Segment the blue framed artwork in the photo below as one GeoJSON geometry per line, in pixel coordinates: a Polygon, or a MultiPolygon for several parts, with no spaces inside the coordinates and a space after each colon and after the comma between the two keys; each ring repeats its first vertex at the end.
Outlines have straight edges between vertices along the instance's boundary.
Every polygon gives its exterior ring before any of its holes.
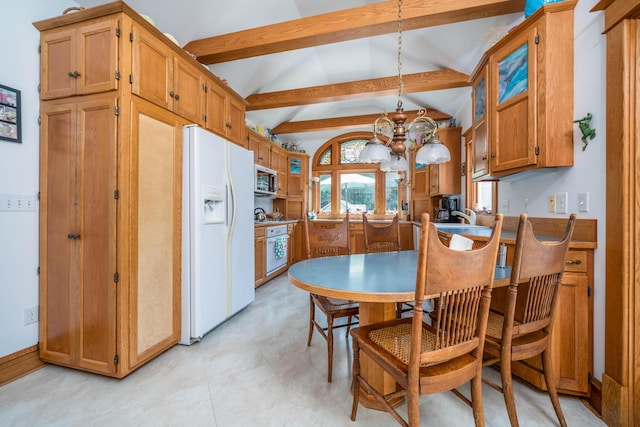
{"type": "Polygon", "coordinates": [[[485,113],[486,97],[486,89],[485,80],[483,77],[479,82],[475,88],[475,103],[474,108],[475,114],[474,121],[476,121],[483,117],[485,113]]]}
{"type": "Polygon", "coordinates": [[[20,91],[6,86],[0,85],[0,140],[21,143],[20,91]]]}
{"type": "Polygon", "coordinates": [[[501,103],[521,93],[525,92],[528,88],[528,42],[523,45],[499,62],[498,67],[498,103],[501,103]]]}
{"type": "Polygon", "coordinates": [[[290,161],[290,166],[289,173],[294,174],[300,174],[301,172],[301,166],[300,159],[295,158],[291,158],[290,161]]]}

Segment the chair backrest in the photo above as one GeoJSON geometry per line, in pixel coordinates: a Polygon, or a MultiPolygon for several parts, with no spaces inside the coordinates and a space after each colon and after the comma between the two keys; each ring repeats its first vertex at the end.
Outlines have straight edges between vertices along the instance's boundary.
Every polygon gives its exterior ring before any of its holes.
{"type": "Polygon", "coordinates": [[[423,214],[420,246],[419,249],[414,311],[412,325],[412,358],[420,356],[420,363],[435,364],[465,354],[473,353],[481,361],[490,303],[491,293],[502,225],[502,215],[498,213],[490,238],[486,244],[479,248],[468,251],[457,251],[449,248],[441,242],[434,224],[430,223],[428,214],[423,214]],[[434,339],[426,349],[420,347],[423,318],[422,314],[424,296],[438,298],[435,311],[429,317],[431,321],[430,329],[433,333],[434,339]]]}
{"type": "Polygon", "coordinates": [[[398,215],[396,214],[391,223],[382,225],[378,224],[374,225],[370,223],[365,214],[362,214],[363,222],[365,253],[386,252],[401,251],[400,236],[400,232],[398,215]]]}
{"type": "Polygon", "coordinates": [[[351,253],[350,249],[349,228],[349,214],[347,213],[344,219],[334,228],[326,228],[318,226],[312,222],[307,218],[305,218],[305,225],[307,252],[307,257],[310,258],[339,255],[347,255],[351,253]]]}
{"type": "Polygon", "coordinates": [[[512,336],[541,330],[551,325],[555,314],[562,275],[564,270],[566,258],[576,222],[576,215],[572,214],[569,218],[565,233],[561,240],[557,242],[541,242],[535,237],[532,225],[525,214],[521,214],[518,225],[510,285],[507,294],[505,312],[505,325],[513,325],[512,331],[503,331],[503,338],[505,332],[512,336]]]}

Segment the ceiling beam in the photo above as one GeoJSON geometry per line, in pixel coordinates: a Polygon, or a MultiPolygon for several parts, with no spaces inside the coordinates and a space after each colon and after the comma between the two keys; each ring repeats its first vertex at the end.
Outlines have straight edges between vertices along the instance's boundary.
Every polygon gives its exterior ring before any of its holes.
{"type": "MultiPolygon", "coordinates": [[[[392,33],[397,31],[397,2],[393,0],[299,19],[207,38],[191,41],[184,46],[185,50],[197,56],[198,60],[205,64],[211,64],[299,49],[392,33]]],[[[522,13],[526,0],[404,0],[402,7],[402,29],[409,30],[435,26],[513,13],[522,13]]]]}
{"type": "MultiPolygon", "coordinates": [[[[398,93],[398,76],[387,77],[311,87],[250,95],[245,99],[248,103],[247,111],[251,111],[321,103],[370,98],[383,96],[394,95],[398,93]]],[[[439,70],[406,75],[403,75],[403,93],[415,93],[463,87],[469,86],[469,75],[453,70],[439,70]]]]}
{"type": "MultiPolygon", "coordinates": [[[[272,129],[272,133],[277,135],[308,132],[334,130],[340,130],[356,128],[369,125],[372,129],[374,122],[381,114],[370,114],[366,115],[341,117],[282,123],[272,129]]],[[[452,116],[430,108],[427,112],[427,116],[436,121],[449,120],[452,116]]],[[[407,123],[415,118],[419,111],[405,111],[407,118],[407,123]]]]}

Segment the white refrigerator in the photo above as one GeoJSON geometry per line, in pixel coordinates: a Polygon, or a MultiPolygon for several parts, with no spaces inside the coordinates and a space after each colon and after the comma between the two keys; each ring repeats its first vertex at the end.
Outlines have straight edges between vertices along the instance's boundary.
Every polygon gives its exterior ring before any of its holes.
{"type": "Polygon", "coordinates": [[[254,301],[254,232],[253,209],[253,153],[195,125],[190,125],[183,128],[182,281],[182,323],[180,344],[189,345],[201,339],[205,334],[254,301]]]}

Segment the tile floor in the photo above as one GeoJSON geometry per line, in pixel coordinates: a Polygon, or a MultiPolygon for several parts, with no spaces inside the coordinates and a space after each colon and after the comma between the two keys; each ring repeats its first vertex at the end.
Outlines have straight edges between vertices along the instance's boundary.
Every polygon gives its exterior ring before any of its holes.
{"type": "MultiPolygon", "coordinates": [[[[398,425],[388,414],[360,407],[356,422],[349,421],[352,398],[349,392],[351,353],[341,332],[336,338],[333,383],[326,383],[326,343],[316,332],[311,348],[306,347],[308,304],[308,294],[290,285],[286,273],[257,289],[255,302],[206,336],[202,341],[191,346],[176,346],[123,379],[119,380],[50,365],[0,388],[0,426],[197,426],[225,427],[234,426],[389,426],[398,425]]],[[[473,426],[472,410],[451,393],[421,396],[422,426],[473,426]]],[[[515,386],[520,423],[523,427],[558,425],[547,395],[518,382],[515,386]]],[[[568,425],[584,427],[605,425],[577,398],[563,397],[561,402],[568,425]]],[[[501,394],[485,385],[483,390],[486,425],[491,426],[509,426],[508,419],[501,394]]],[[[485,374],[497,380],[499,376],[493,368],[485,368],[485,374]]]]}

